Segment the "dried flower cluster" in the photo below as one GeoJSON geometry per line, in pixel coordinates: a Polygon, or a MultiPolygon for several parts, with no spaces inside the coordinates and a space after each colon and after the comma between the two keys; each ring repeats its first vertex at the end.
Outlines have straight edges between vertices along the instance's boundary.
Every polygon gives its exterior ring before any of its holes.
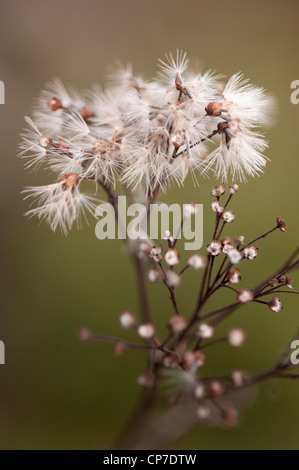
{"type": "MultiPolygon", "coordinates": [[[[159,63],[160,70],[155,80],[147,81],[133,76],[131,68],[114,67],[109,77],[109,88],[104,91],[98,88],[81,95],[73,91],[67,91],[59,80],[55,80],[36,102],[33,119],[25,118],[30,127],[23,135],[20,152],[30,170],[44,166],[56,174],[54,184],[25,189],[26,197],[37,201],[37,206],[29,210],[28,215],[47,221],[54,231],[58,226],[65,234],[89,212],[95,214],[96,197],[82,193],[81,184],[85,179],[103,189],[117,216],[119,188],[126,191],[132,201],[143,201],[147,211],[173,180],[182,186],[189,171],[196,183],[197,175],[206,175],[209,171],[224,182],[230,177],[233,183],[229,188],[225,182],[212,189],[211,211],[215,213],[215,222],[205,253],[192,253],[185,264],[177,244],[178,235],[167,230],[156,245],[150,240],[124,240],[136,268],[140,301],[140,318],[126,309],[118,315],[121,328],[136,330],[136,342],[114,337],[95,334],[83,327],[78,334],[85,343],[96,340],[113,342],[115,355],[120,355],[130,348],[144,350],[148,356],[146,369],[136,380],[146,390],[140,422],[135,424],[134,444],[129,440],[125,446],[161,445],[179,436],[178,429],[169,425],[176,416],[176,410],[184,416],[179,431],[182,435],[196,422],[223,423],[230,427],[237,425],[239,409],[230,398],[235,392],[272,377],[298,377],[289,358],[289,346],[270,369],[254,375],[232,366],[230,376],[210,377],[204,368],[210,362],[206,350],[221,342],[235,348],[241,348],[246,339],[246,331],[236,326],[228,331],[224,337],[219,336],[218,326],[238,308],[253,302],[278,314],[282,309],[281,294],[298,294],[289,273],[299,266],[298,248],[278,271],[254,287],[243,286],[242,264],[254,262],[260,256],[259,241],[276,231],[284,232],[287,224],[279,216],[271,229],[247,243],[243,235],[232,238],[224,235],[225,229],[236,221],[236,213],[229,205],[239,189],[236,181],[261,173],[267,160],[263,153],[268,144],[258,129],[270,122],[273,100],[262,89],[252,86],[239,74],[232,76],[225,86],[220,75],[187,71],[188,61],[184,53],[178,52],[175,58],[171,55],[159,63]],[[152,311],[148,290],[148,282],[164,283],[172,304],[172,312],[167,319],[168,335],[162,339],[152,311]],[[177,296],[177,288],[183,283],[186,270],[192,270],[201,280],[193,313],[182,312],[177,296]],[[235,299],[230,303],[209,311],[209,299],[224,289],[229,290],[235,299]],[[169,410],[154,426],[151,420],[147,435],[146,417],[153,419],[155,406],[163,404],[169,410]]],[[[190,204],[183,215],[181,225],[196,212],[196,204],[190,204]]]]}
{"type": "MultiPolygon", "coordinates": [[[[54,173],[54,185],[26,188],[27,197],[36,199],[37,207],[28,212],[28,216],[35,216],[48,222],[54,231],[58,226],[66,233],[81,216],[85,211],[94,212],[95,198],[80,193],[81,180],[88,180],[98,185],[114,187],[117,182],[134,189],[141,188],[143,194],[165,190],[168,184],[174,181],[181,185],[190,171],[196,184],[198,175],[205,175],[210,171],[225,181],[230,173],[233,180],[245,180],[247,175],[254,176],[262,171],[266,163],[266,157],[262,154],[268,145],[258,128],[269,123],[274,100],[263,89],[253,86],[239,73],[232,76],[225,85],[222,81],[222,76],[209,72],[194,72],[188,69],[188,60],[185,53],[178,51],[175,59],[171,54],[159,63],[159,71],[155,80],[147,81],[133,75],[131,67],[114,67],[109,76],[109,84],[107,90],[96,88],[84,94],[66,90],[62,83],[57,79],[50,83],[34,105],[33,120],[27,117],[28,130],[24,132],[19,154],[26,159],[26,168],[37,169],[43,164],[54,173]],[[63,192],[67,188],[67,197],[63,192]]],[[[233,221],[234,214],[226,211],[222,216],[229,222],[233,221]]]]}

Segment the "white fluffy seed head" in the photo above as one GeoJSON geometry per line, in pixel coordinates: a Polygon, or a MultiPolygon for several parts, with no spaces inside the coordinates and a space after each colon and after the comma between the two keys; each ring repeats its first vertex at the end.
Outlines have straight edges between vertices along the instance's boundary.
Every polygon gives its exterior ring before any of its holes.
{"type": "Polygon", "coordinates": [[[137,332],[140,337],[147,340],[154,338],[156,333],[155,327],[153,324],[147,323],[149,324],[143,324],[138,326],[137,332]]]}
{"type": "Polygon", "coordinates": [[[119,321],[121,325],[124,329],[128,329],[133,328],[136,324],[136,319],[134,315],[130,312],[128,311],[122,311],[119,315],[119,321]]]}
{"type": "Polygon", "coordinates": [[[188,259],[188,265],[194,269],[197,270],[203,269],[206,265],[206,258],[203,256],[199,254],[193,254],[195,255],[191,255],[188,259]]]}
{"type": "Polygon", "coordinates": [[[230,329],[228,336],[228,343],[233,347],[241,347],[244,343],[246,339],[246,333],[244,329],[239,328],[235,328],[231,330],[230,329]]]}
{"type": "Polygon", "coordinates": [[[208,324],[209,323],[202,323],[198,328],[197,332],[197,336],[204,339],[208,339],[212,337],[213,336],[215,331],[213,326],[208,324]]]}

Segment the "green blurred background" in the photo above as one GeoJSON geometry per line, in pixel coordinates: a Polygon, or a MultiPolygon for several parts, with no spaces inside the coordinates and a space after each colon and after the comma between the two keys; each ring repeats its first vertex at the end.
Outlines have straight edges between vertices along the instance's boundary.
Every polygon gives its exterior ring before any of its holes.
{"type": "MultiPolygon", "coordinates": [[[[185,48],[190,58],[199,57],[205,67],[230,75],[241,70],[256,84],[263,86],[278,98],[277,122],[267,133],[270,143],[268,155],[271,159],[264,176],[241,186],[240,191],[232,205],[238,216],[229,233],[246,235],[247,240],[271,227],[277,215],[283,216],[288,222],[287,233],[277,233],[260,243],[261,254],[255,263],[247,263],[244,285],[251,286],[281,263],[298,242],[298,139],[299,107],[290,103],[290,82],[299,78],[298,55],[298,26],[299,4],[296,0],[249,1],[165,1],[72,0],[32,1],[0,0],[0,78],[6,84],[6,104],[0,106],[1,170],[0,190],[2,294],[1,298],[0,337],[6,344],[6,365],[0,366],[0,449],[77,449],[110,447],[134,405],[138,392],[136,377],[143,369],[145,356],[130,350],[119,358],[113,357],[111,346],[98,343],[83,345],[77,339],[77,329],[85,326],[99,333],[121,334],[116,317],[122,309],[138,310],[133,269],[118,241],[98,241],[94,234],[94,222],[83,231],[74,231],[67,237],[52,233],[47,226],[38,226],[35,220],[26,220],[22,214],[26,208],[19,193],[24,185],[39,184],[45,177],[26,173],[16,155],[16,148],[23,123],[23,115],[29,113],[32,101],[48,79],[58,76],[65,82],[85,88],[96,82],[103,83],[106,66],[116,58],[132,62],[136,71],[150,77],[155,74],[157,58],[177,48],[185,48]]],[[[178,449],[299,449],[299,382],[282,382],[263,385],[242,418],[240,427],[232,431],[213,428],[195,430],[173,446],[178,449]]],[[[273,362],[299,326],[298,299],[290,295],[285,298],[285,308],[278,316],[259,305],[247,306],[224,325],[223,332],[231,325],[242,326],[248,330],[247,344],[237,353],[220,344],[211,357],[216,370],[226,371],[231,367],[240,367],[253,371],[262,370],[273,362]]],[[[170,190],[167,200],[183,202],[194,200],[205,204],[205,243],[208,239],[210,188],[216,181],[202,181],[200,188],[194,188],[189,179],[184,190],[170,190]]],[[[177,292],[184,312],[191,312],[199,276],[189,271],[177,292]]],[[[162,326],[171,311],[166,292],[155,284],[151,288],[155,315],[162,326]]]]}

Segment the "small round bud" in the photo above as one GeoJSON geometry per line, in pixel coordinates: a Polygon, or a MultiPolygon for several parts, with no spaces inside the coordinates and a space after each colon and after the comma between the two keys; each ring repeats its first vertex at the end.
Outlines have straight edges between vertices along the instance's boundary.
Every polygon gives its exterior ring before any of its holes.
{"type": "Polygon", "coordinates": [[[181,282],[181,275],[173,271],[169,270],[166,275],[168,283],[171,287],[177,287],[181,282]]]}
{"type": "Polygon", "coordinates": [[[246,339],[246,331],[240,328],[236,328],[231,330],[230,329],[228,336],[228,343],[233,347],[241,347],[244,343],[246,339]]]}
{"type": "Polygon", "coordinates": [[[176,249],[168,249],[165,254],[164,257],[165,262],[170,266],[173,266],[178,264],[179,262],[180,256],[176,249]]]}
{"type": "Polygon", "coordinates": [[[215,397],[222,396],[225,390],[225,389],[222,383],[216,380],[213,381],[208,384],[208,391],[210,396],[215,397]]]}
{"type": "Polygon", "coordinates": [[[236,409],[232,408],[229,409],[222,412],[222,416],[225,424],[229,427],[236,427],[238,424],[238,412],[236,409]]]}
{"type": "Polygon", "coordinates": [[[135,317],[131,312],[127,311],[122,311],[119,315],[119,321],[121,325],[124,329],[128,329],[132,328],[136,326],[136,321],[135,317]]]}
{"type": "Polygon", "coordinates": [[[80,111],[80,113],[82,117],[84,120],[88,120],[90,118],[94,116],[94,113],[90,107],[86,106],[84,106],[80,111]]]}
{"type": "Polygon", "coordinates": [[[193,388],[192,390],[192,394],[195,399],[200,400],[206,397],[207,392],[206,389],[205,385],[201,383],[196,383],[193,388]]]}
{"type": "Polygon", "coordinates": [[[240,237],[235,237],[235,241],[240,245],[243,245],[244,243],[245,237],[243,236],[238,236],[240,237]]]}
{"type": "Polygon", "coordinates": [[[224,221],[224,222],[228,223],[232,223],[234,221],[236,213],[234,212],[236,211],[229,210],[231,211],[227,211],[222,214],[222,218],[224,221]]]}
{"type": "Polygon", "coordinates": [[[140,337],[147,340],[151,339],[155,337],[156,330],[154,325],[149,323],[150,324],[143,324],[138,326],[137,332],[140,337]]]}
{"type": "Polygon", "coordinates": [[[222,111],[223,105],[221,102],[210,102],[205,108],[207,115],[212,116],[220,116],[222,111]]]}
{"type": "Polygon", "coordinates": [[[250,290],[246,289],[242,289],[239,293],[238,295],[238,299],[242,304],[246,304],[250,302],[254,299],[254,295],[250,290]]]}
{"type": "Polygon", "coordinates": [[[41,147],[46,148],[50,146],[52,142],[52,140],[49,136],[45,135],[41,136],[38,142],[41,147]]]}
{"type": "Polygon", "coordinates": [[[153,374],[147,373],[143,373],[145,374],[140,374],[137,378],[137,384],[144,387],[149,388],[153,388],[153,387],[155,384],[155,377],[153,374]]]}
{"type": "Polygon", "coordinates": [[[162,271],[160,270],[162,269],[154,269],[156,268],[152,269],[148,272],[148,278],[150,282],[161,282],[164,280],[164,276],[162,271]]]}
{"type": "Polygon", "coordinates": [[[277,282],[277,279],[272,278],[272,280],[271,278],[268,282],[268,285],[272,286],[270,287],[275,287],[277,282]]]}
{"type": "Polygon", "coordinates": [[[221,196],[225,193],[226,187],[224,183],[220,184],[222,185],[216,186],[212,189],[211,195],[216,197],[220,197],[221,196]]]}
{"type": "Polygon", "coordinates": [[[186,136],[184,132],[180,131],[176,131],[170,135],[170,143],[176,148],[178,148],[185,144],[186,140],[186,136]]]}
{"type": "Polygon", "coordinates": [[[207,250],[210,254],[212,256],[217,256],[221,253],[222,249],[222,245],[220,241],[216,239],[214,239],[211,243],[207,245],[207,250]]]}
{"type": "Polygon", "coordinates": [[[186,351],[183,357],[183,363],[187,369],[194,368],[196,369],[203,366],[205,363],[206,358],[204,353],[201,351],[186,351]]]}
{"type": "Polygon", "coordinates": [[[227,255],[229,259],[231,264],[238,264],[242,259],[242,255],[237,249],[233,248],[234,249],[229,250],[227,254],[227,255]]]}
{"type": "Polygon", "coordinates": [[[50,99],[47,102],[48,107],[53,111],[56,111],[62,107],[62,102],[60,98],[54,97],[50,99]]]}
{"type": "Polygon", "coordinates": [[[180,315],[175,315],[171,316],[168,322],[168,325],[172,332],[176,334],[181,332],[186,328],[187,324],[187,323],[184,317],[180,315]]]}
{"type": "Polygon", "coordinates": [[[235,194],[237,191],[238,193],[239,187],[237,184],[235,184],[229,187],[230,191],[231,194],[235,194]]]}
{"type": "Polygon", "coordinates": [[[252,260],[256,258],[259,252],[259,249],[257,247],[253,246],[246,246],[244,249],[244,257],[250,260],[252,260]]]}
{"type": "Polygon", "coordinates": [[[197,415],[200,420],[208,420],[210,417],[211,419],[212,412],[211,407],[205,404],[201,404],[197,409],[197,415]]]}
{"type": "Polygon", "coordinates": [[[230,283],[235,284],[239,283],[241,280],[242,279],[240,271],[238,268],[233,268],[235,269],[231,269],[228,273],[227,276],[230,283]]]}
{"type": "Polygon", "coordinates": [[[217,214],[223,213],[224,209],[220,204],[221,203],[217,200],[215,200],[211,203],[211,207],[210,205],[212,211],[219,213],[217,214]]]}
{"type": "Polygon", "coordinates": [[[283,308],[283,305],[280,298],[278,296],[274,296],[270,301],[268,305],[271,310],[276,313],[280,312],[283,308]]]}
{"type": "Polygon", "coordinates": [[[286,222],[280,217],[279,217],[275,220],[277,221],[277,225],[282,232],[285,232],[286,230],[286,222]]]}
{"type": "Polygon", "coordinates": [[[246,384],[247,376],[246,372],[245,372],[241,370],[234,370],[230,375],[231,380],[234,386],[237,387],[241,387],[245,385],[246,384]]]}
{"type": "Polygon", "coordinates": [[[168,353],[166,354],[165,354],[162,360],[164,367],[169,368],[177,368],[178,364],[178,358],[173,354],[168,353]]]}
{"type": "Polygon", "coordinates": [[[191,255],[188,259],[188,265],[194,269],[197,270],[203,269],[206,265],[206,258],[203,256],[199,254],[193,254],[195,255],[191,255]]]}
{"type": "Polygon", "coordinates": [[[208,339],[212,337],[213,336],[215,331],[213,326],[207,323],[202,323],[198,328],[197,332],[197,336],[204,339],[208,339]]]}
{"type": "Polygon", "coordinates": [[[79,340],[83,342],[84,343],[86,343],[90,341],[92,337],[92,334],[90,330],[86,328],[81,328],[80,330],[79,328],[78,334],[79,340]]]}
{"type": "Polygon", "coordinates": [[[124,342],[120,341],[119,341],[115,343],[114,347],[113,352],[115,356],[119,356],[122,355],[127,348],[126,344],[124,342]]]}

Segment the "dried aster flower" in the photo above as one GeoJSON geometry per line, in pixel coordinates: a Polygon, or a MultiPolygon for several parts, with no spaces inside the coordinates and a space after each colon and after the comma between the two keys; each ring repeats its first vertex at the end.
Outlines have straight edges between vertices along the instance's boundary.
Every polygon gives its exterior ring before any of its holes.
{"type": "Polygon", "coordinates": [[[213,345],[239,347],[244,344],[246,333],[242,328],[232,328],[226,337],[220,337],[218,328],[234,311],[251,302],[258,308],[268,308],[277,313],[284,307],[277,294],[298,294],[289,275],[299,266],[298,248],[279,269],[251,288],[236,289],[234,285],[241,282],[241,272],[234,265],[256,258],[260,251],[254,244],[276,231],[286,231],[286,222],[278,217],[274,226],[244,245],[244,236],[228,237],[225,232],[236,217],[229,205],[231,199],[237,197],[239,188],[235,181],[242,181],[263,171],[268,158],[264,155],[267,144],[260,128],[271,121],[272,98],[261,88],[253,86],[240,74],[233,75],[225,85],[222,77],[210,72],[189,70],[186,53],[178,51],[176,55],[169,54],[159,62],[159,72],[154,80],[149,81],[133,74],[133,68],[116,65],[110,68],[108,89],[95,88],[83,94],[65,88],[58,79],[50,82],[35,104],[32,118],[25,118],[28,128],[22,135],[20,155],[28,169],[37,170],[43,166],[52,172],[52,181],[49,185],[26,188],[24,196],[36,204],[26,213],[47,222],[54,231],[59,227],[64,234],[89,214],[95,215],[97,201],[92,194],[102,190],[118,221],[119,195],[126,193],[133,203],[143,203],[147,220],[151,206],[172,183],[182,186],[189,174],[195,183],[209,173],[219,179],[211,190],[214,225],[210,232],[206,255],[198,253],[188,254],[187,262],[181,269],[178,262],[186,258],[177,241],[190,217],[198,217],[198,203],[184,204],[179,233],[169,227],[164,227],[162,236],[153,242],[146,233],[134,239],[123,239],[136,268],[140,301],[140,319],[127,310],[120,313],[119,322],[136,340],[94,334],[84,327],[78,332],[81,342],[106,341],[114,343],[114,353],[117,357],[131,348],[147,355],[145,371],[138,376],[137,383],[147,389],[142,405],[142,427],[128,433],[124,448],[147,445],[166,447],[169,441],[179,436],[177,427],[172,424],[172,408],[183,406],[186,422],[194,423],[194,418],[233,427],[237,425],[240,405],[233,397],[245,387],[273,377],[298,377],[284,351],[272,367],[252,375],[231,367],[232,373],[213,377],[207,370],[213,369],[213,354],[208,354],[213,345]],[[188,276],[196,276],[198,287],[194,308],[191,314],[182,308],[179,290],[189,286],[184,274],[188,269],[188,276]],[[162,284],[151,288],[164,288],[170,301],[171,310],[151,301],[148,281],[162,284]],[[170,415],[155,412],[157,406],[170,408],[170,415]],[[82,192],[82,185],[93,186],[90,195],[82,192]],[[234,298],[226,305],[224,291],[234,298]],[[229,179],[233,182],[228,188],[224,181],[229,179]],[[212,296],[216,305],[212,308],[212,296]]]}

